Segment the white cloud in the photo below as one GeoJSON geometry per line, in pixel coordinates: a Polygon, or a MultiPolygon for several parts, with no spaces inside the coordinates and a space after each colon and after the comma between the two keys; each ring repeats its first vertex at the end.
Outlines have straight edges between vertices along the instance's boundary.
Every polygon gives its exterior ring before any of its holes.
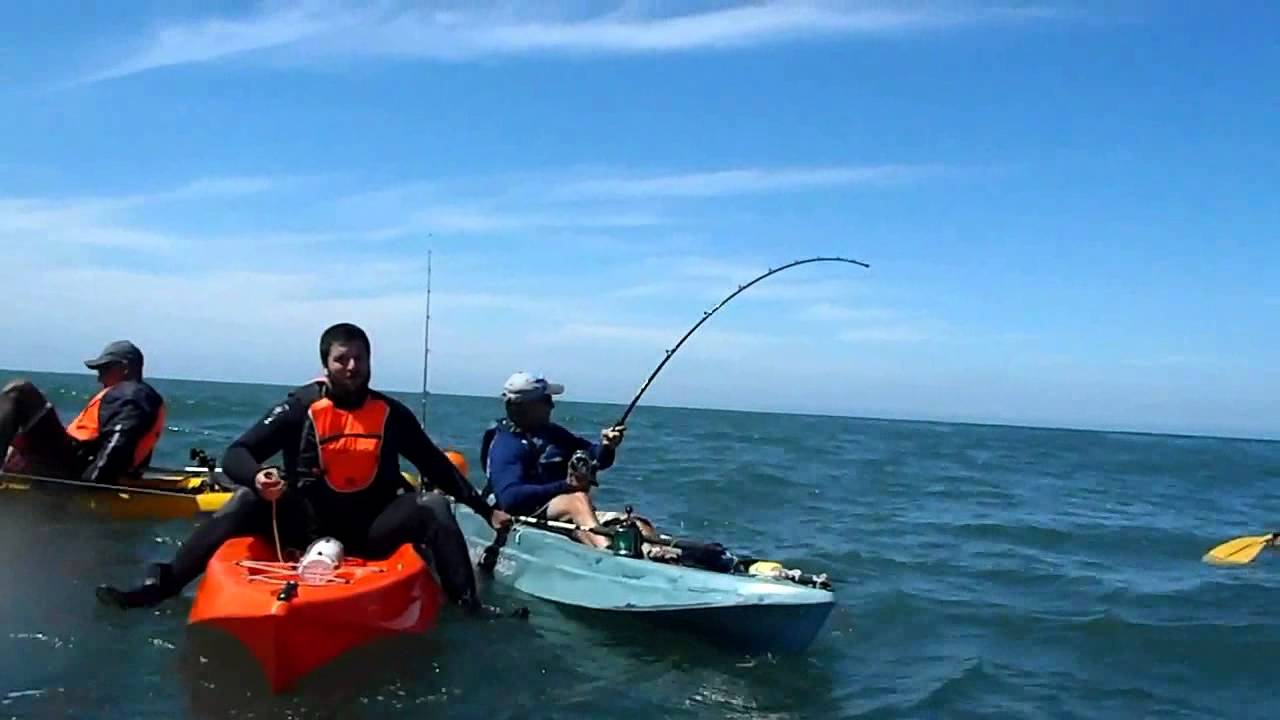
{"type": "Polygon", "coordinates": [[[1122,364],[1132,367],[1146,369],[1197,368],[1218,368],[1229,367],[1235,364],[1231,357],[1194,354],[1169,353],[1145,356],[1131,357],[1123,360],[1122,364]]]}
{"type": "MultiPolygon", "coordinates": [[[[600,323],[570,322],[562,325],[551,333],[553,337],[566,340],[606,340],[643,346],[652,349],[668,350],[687,332],[688,327],[664,327],[618,323],[600,323]]],[[[771,334],[710,329],[701,329],[686,343],[696,343],[703,349],[699,352],[711,351],[736,352],[748,347],[769,343],[781,342],[782,338],[771,334]]]]}
{"type": "Polygon", "coordinates": [[[831,302],[817,302],[805,308],[802,312],[802,316],[824,321],[840,321],[844,322],[857,321],[865,322],[872,321],[883,321],[898,318],[899,314],[895,311],[884,308],[868,307],[852,307],[831,302]]]}
{"type": "Polygon", "coordinates": [[[479,234],[542,229],[571,228],[632,228],[654,226],[665,222],[659,215],[642,212],[605,212],[586,209],[535,210],[507,209],[477,209],[463,204],[438,206],[413,214],[408,227],[426,231],[479,234]]]}
{"type": "Polygon", "coordinates": [[[615,299],[626,300],[655,297],[669,296],[682,293],[689,289],[685,287],[678,287],[672,283],[654,282],[644,282],[616,288],[609,291],[609,295],[615,299]]]}
{"type": "Polygon", "coordinates": [[[841,340],[852,343],[861,344],[914,343],[937,339],[936,335],[923,328],[907,324],[900,325],[880,325],[841,331],[837,336],[841,340]]]}
{"type": "Polygon", "coordinates": [[[808,190],[825,187],[886,184],[913,180],[941,170],[937,166],[882,165],[861,167],[839,167],[745,168],[645,177],[589,179],[568,183],[559,189],[559,193],[571,197],[582,196],[633,198],[650,197],[707,197],[746,194],[808,190]]]}
{"type": "Polygon", "coordinates": [[[121,217],[127,211],[135,211],[152,204],[176,200],[203,200],[256,194],[273,190],[287,182],[284,178],[260,177],[209,177],[194,180],[172,189],[128,195],[105,197],[76,197],[63,199],[8,197],[0,197],[0,243],[14,247],[38,248],[43,245],[78,246],[154,251],[174,247],[174,238],[138,226],[121,217]]]}
{"type": "Polygon", "coordinates": [[[700,256],[687,256],[683,257],[659,257],[649,258],[646,262],[652,266],[661,268],[665,271],[677,275],[702,279],[718,279],[745,282],[767,270],[758,263],[750,263],[738,261],[727,261],[719,258],[700,256]]]}
{"type": "Polygon", "coordinates": [[[571,17],[550,3],[525,6],[523,12],[508,4],[452,10],[439,3],[408,5],[393,2],[373,7],[356,3],[304,2],[270,6],[248,16],[181,21],[161,26],[131,56],[86,78],[90,81],[116,78],[158,68],[210,62],[257,52],[275,51],[273,59],[291,63],[336,56],[387,56],[457,61],[488,56],[542,53],[581,54],[630,54],[737,48],[804,39],[924,31],[977,24],[1045,18],[1061,14],[1053,9],[1034,7],[1012,8],[977,2],[892,3],[885,1],[840,2],[818,1],[745,3],[675,14],[658,14],[636,5],[584,17],[571,17]]]}
{"type": "MultiPolygon", "coordinates": [[[[611,297],[622,299],[657,297],[683,298],[710,303],[721,300],[734,290],[774,267],[785,264],[777,259],[756,261],[728,260],[700,255],[673,255],[653,255],[638,263],[633,274],[637,282],[613,288],[609,293],[611,297]]],[[[743,302],[789,302],[834,303],[865,295],[867,291],[861,268],[841,264],[833,271],[834,264],[813,264],[799,267],[775,275],[753,286],[738,298],[743,302]]]]}
{"type": "MultiPolygon", "coordinates": [[[[796,192],[823,186],[906,180],[939,171],[940,165],[894,165],[869,167],[787,168],[768,170],[732,168],[682,174],[668,173],[645,177],[621,174],[584,178],[576,170],[542,171],[534,174],[475,177],[431,182],[407,181],[387,187],[347,194],[331,203],[343,221],[393,223],[365,233],[368,237],[385,239],[414,234],[496,234],[538,230],[575,231],[611,231],[691,225],[690,219],[668,213],[658,201],[672,195],[693,199],[742,193],[796,192]]],[[[754,277],[760,270],[743,264],[690,256],[671,258],[673,271],[684,276],[738,279],[754,277]]],[[[664,245],[683,250],[699,242],[666,233],[664,245]]],[[[597,236],[595,244],[614,242],[614,238],[597,236]]],[[[646,262],[669,262],[669,258],[652,258],[646,262]]]]}
{"type": "MultiPolygon", "coordinates": [[[[392,355],[420,356],[422,296],[395,292],[364,297],[333,297],[335,272],[326,267],[313,272],[280,272],[278,268],[153,273],[92,267],[45,267],[38,272],[16,274],[13,310],[0,323],[0,329],[14,341],[0,349],[0,366],[74,370],[87,350],[119,337],[131,338],[145,350],[151,375],[250,381],[302,381],[316,373],[315,341],[324,327],[341,319],[360,323],[375,334],[375,343],[392,355]],[[86,317],[83,305],[66,299],[83,295],[84,288],[94,288],[92,317],[86,317]]],[[[363,274],[357,273],[348,288],[358,288],[363,274]]]]}
{"type": "Polygon", "coordinates": [[[834,337],[842,341],[855,344],[915,343],[945,339],[949,334],[946,325],[938,320],[917,314],[884,307],[858,307],[829,302],[819,302],[800,309],[799,317],[817,321],[831,328],[834,337]]]}
{"type": "MultiPolygon", "coordinates": [[[[768,267],[739,254],[723,261],[709,254],[644,257],[633,243],[591,255],[589,278],[575,248],[536,247],[544,262],[534,274],[504,272],[510,249],[476,242],[527,228],[638,227],[664,219],[641,208],[618,210],[592,200],[560,206],[521,198],[487,202],[483,196],[451,197],[452,188],[436,188],[429,203],[414,192],[373,197],[369,206],[353,203],[334,229],[281,229],[298,218],[288,194],[269,209],[251,205],[237,223],[246,230],[211,234],[194,227],[172,230],[171,199],[191,199],[193,211],[217,207],[228,198],[274,192],[290,181],[284,177],[207,177],[136,195],[71,199],[0,199],[0,242],[29,249],[5,256],[15,282],[7,289],[20,299],[0,324],[0,332],[17,341],[0,350],[0,365],[72,369],[84,352],[116,336],[133,337],[147,348],[154,374],[252,381],[286,381],[313,371],[314,337],[329,323],[347,319],[367,326],[379,347],[379,378],[385,387],[414,387],[418,376],[426,262],[416,243],[385,243],[372,252],[358,240],[418,235],[430,225],[469,239],[439,248],[433,297],[433,376],[454,391],[483,391],[521,362],[563,368],[583,376],[599,376],[598,364],[642,375],[713,302],[768,267]],[[610,292],[628,282],[683,289],[694,302],[629,302],[625,292],[610,292]],[[86,287],[111,288],[95,299],[92,318],[74,301],[86,287]],[[60,252],[50,250],[50,239],[67,243],[60,252]],[[118,270],[123,255],[132,270],[118,270]]],[[[733,311],[695,334],[680,364],[693,375],[716,378],[726,360],[763,372],[791,354],[785,327],[750,322],[750,300],[742,300],[743,316],[733,311]]],[[[826,273],[798,271],[755,286],[747,297],[765,300],[848,303],[862,269],[826,273]]],[[[594,385],[597,398],[617,397],[625,383],[606,373],[594,385]]],[[[655,398],[686,392],[669,377],[655,398]]]]}
{"type": "Polygon", "coordinates": [[[170,24],[160,27],[136,54],[87,78],[91,82],[121,77],[158,68],[212,61],[249,52],[287,45],[328,32],[332,32],[356,20],[357,16],[346,11],[330,9],[326,11],[299,3],[297,6],[263,13],[239,20],[214,18],[170,24]]]}
{"type": "Polygon", "coordinates": [[[579,339],[600,339],[652,346],[656,346],[673,343],[679,336],[673,329],[635,326],[621,324],[599,323],[570,323],[561,327],[556,333],[557,337],[579,339]]]}
{"type": "Polygon", "coordinates": [[[230,176],[199,178],[170,191],[144,197],[149,200],[174,199],[203,199],[226,196],[238,196],[259,194],[277,189],[294,180],[289,178],[266,176],[230,176]]]}
{"type": "Polygon", "coordinates": [[[670,17],[650,17],[617,15],[574,22],[517,22],[474,27],[467,37],[471,52],[518,52],[542,50],[596,52],[642,52],[734,47],[766,43],[803,36],[823,36],[862,32],[880,32],[939,24],[945,17],[928,11],[899,11],[874,7],[862,10],[795,3],[773,3],[740,6],[670,17]]]}
{"type": "Polygon", "coordinates": [[[112,220],[111,215],[121,204],[100,200],[53,201],[40,199],[0,198],[0,244],[9,249],[38,248],[51,245],[82,246],[142,250],[156,250],[171,245],[170,239],[160,234],[130,227],[112,220]]]}

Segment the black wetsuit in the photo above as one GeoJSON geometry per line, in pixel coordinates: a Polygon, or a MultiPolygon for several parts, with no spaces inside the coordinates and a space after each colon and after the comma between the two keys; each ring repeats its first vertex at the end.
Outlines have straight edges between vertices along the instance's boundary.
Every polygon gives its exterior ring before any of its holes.
{"type": "Polygon", "coordinates": [[[126,380],[109,387],[102,396],[97,413],[99,433],[93,440],[83,441],[69,435],[52,405],[33,384],[23,381],[10,384],[0,394],[0,466],[11,472],[46,475],[97,483],[115,483],[122,477],[150,464],[150,453],[135,466],[135,450],[155,423],[164,403],[160,394],[143,380],[126,380]],[[5,464],[5,455],[12,442],[15,452],[5,464]]]}
{"type": "Polygon", "coordinates": [[[493,510],[425,433],[413,414],[401,402],[371,390],[368,395],[388,405],[378,468],[371,484],[356,492],[337,492],[310,468],[319,468],[315,431],[307,409],[326,394],[327,385],[317,381],[294,390],[229,447],[223,458],[223,472],[242,488],[182,545],[171,566],[158,568],[157,588],[142,605],[174,595],[202,573],[213,554],[228,538],[250,534],[272,536],[271,504],[260,497],[254,488],[255,477],[265,462],[280,452],[287,489],[277,502],[276,515],[282,544],[299,550],[316,537],[331,536],[343,543],[346,553],[383,558],[405,543],[422,544],[431,551],[430,559],[449,600],[465,605],[478,605],[474,577],[466,544],[445,497],[433,493],[414,491],[401,474],[398,460],[403,456],[419,469],[425,482],[444,491],[487,519],[493,510]]]}

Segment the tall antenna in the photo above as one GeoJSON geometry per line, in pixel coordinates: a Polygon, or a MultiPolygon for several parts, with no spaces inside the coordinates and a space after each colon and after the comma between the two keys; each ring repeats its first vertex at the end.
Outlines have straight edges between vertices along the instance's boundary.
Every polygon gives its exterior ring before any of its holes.
{"type": "Polygon", "coordinates": [[[431,250],[428,251],[426,306],[424,325],[424,339],[423,372],[421,399],[421,421],[425,428],[428,396],[429,350],[430,310],[431,288],[431,250]]]}

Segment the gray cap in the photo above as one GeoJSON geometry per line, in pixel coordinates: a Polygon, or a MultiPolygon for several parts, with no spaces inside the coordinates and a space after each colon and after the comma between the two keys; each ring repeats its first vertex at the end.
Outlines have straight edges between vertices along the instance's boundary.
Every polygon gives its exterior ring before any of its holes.
{"type": "Polygon", "coordinates": [[[564,392],[564,385],[549,382],[541,376],[525,372],[517,372],[508,378],[503,389],[503,398],[508,401],[515,402],[525,402],[546,396],[557,395],[564,392]]]}
{"type": "Polygon", "coordinates": [[[141,371],[143,367],[143,355],[140,349],[132,343],[126,340],[110,342],[98,357],[85,361],[86,367],[95,370],[113,363],[122,363],[136,371],[141,371]]]}

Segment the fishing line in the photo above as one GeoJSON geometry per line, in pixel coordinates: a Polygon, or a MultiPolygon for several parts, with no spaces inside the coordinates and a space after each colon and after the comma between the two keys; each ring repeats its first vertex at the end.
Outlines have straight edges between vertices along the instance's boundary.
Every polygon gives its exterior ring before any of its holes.
{"type": "Polygon", "coordinates": [[[703,315],[679,340],[672,349],[667,350],[663,359],[645,381],[622,415],[614,426],[623,426],[641,398],[664,367],[689,337],[704,323],[732,299],[754,285],[771,276],[793,267],[816,262],[840,262],[870,268],[869,264],[857,260],[841,257],[814,257],[793,261],[776,268],[772,268],[745,284],[741,285],[732,293],[719,302],[710,311],[705,311],[703,315]]]}
{"type": "Polygon", "coordinates": [[[277,520],[277,500],[271,500],[272,516],[272,526],[273,534],[278,560],[280,563],[284,563],[277,520]]]}

